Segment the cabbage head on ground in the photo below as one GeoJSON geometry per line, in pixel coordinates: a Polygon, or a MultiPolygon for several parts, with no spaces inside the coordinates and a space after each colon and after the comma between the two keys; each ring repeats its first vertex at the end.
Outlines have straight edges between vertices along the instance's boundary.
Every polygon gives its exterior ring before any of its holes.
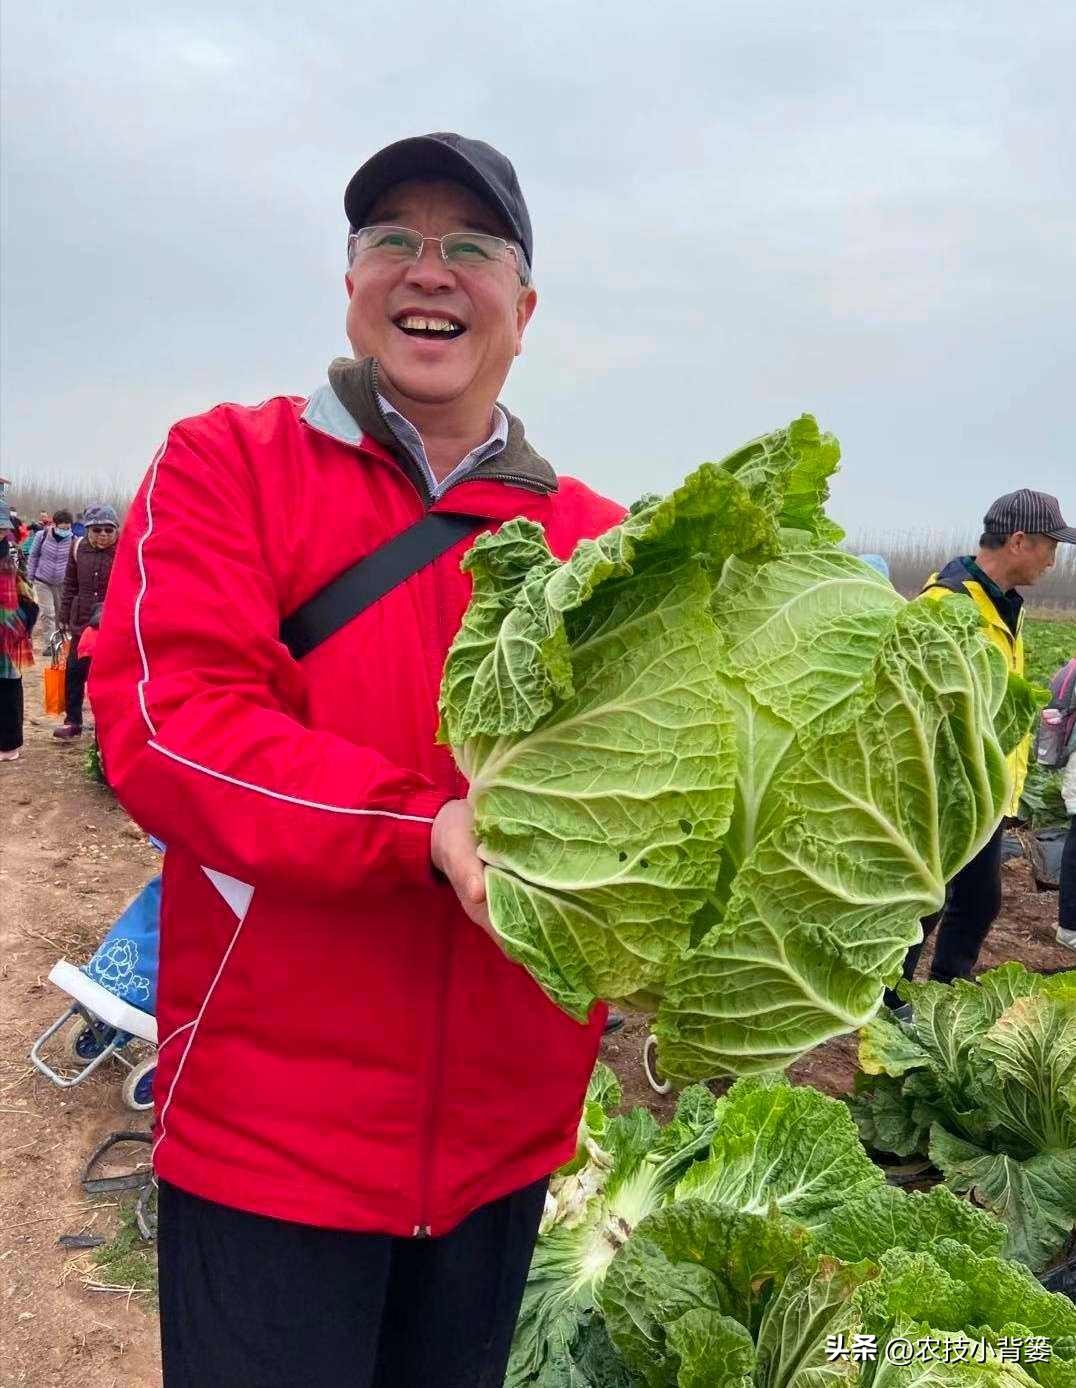
{"type": "Polygon", "coordinates": [[[1007,1230],[1005,1253],[1041,1273],[1054,1260],[1076,1228],[1076,970],[1043,977],[1014,961],[980,975],[976,984],[902,983],[899,992],[914,1008],[909,1022],[876,1018],[860,1033],[860,1070],[849,1104],[868,1147],[902,1157],[928,1153],[949,1187],[997,1216],[1007,1230]]]}
{"type": "MultiPolygon", "coordinates": [[[[607,1137],[608,1151],[590,1151],[587,1170],[558,1174],[551,1183],[551,1217],[537,1243],[513,1347],[507,1388],[682,1388],[825,1388],[847,1382],[867,1388],[911,1388],[912,1384],[978,1388],[1067,1388],[1076,1376],[1076,1308],[1064,1297],[1044,1291],[1027,1268],[1000,1256],[1006,1232],[997,1220],[941,1187],[911,1195],[890,1186],[863,1150],[850,1114],[842,1102],[777,1078],[746,1077],[719,1100],[698,1084],[683,1091],[674,1118],[662,1129],[645,1110],[590,1120],[607,1137]],[[904,1338],[936,1342],[938,1359],[910,1367],[885,1363],[885,1345],[904,1338]],[[1051,1340],[1052,1360],[1011,1366],[1003,1361],[1006,1343],[1033,1337],[1051,1340]],[[873,1335],[880,1349],[876,1363],[831,1357],[831,1336],[852,1344],[856,1335],[873,1335]],[[984,1361],[961,1367],[963,1347],[982,1341],[984,1361]],[[948,1343],[954,1365],[939,1359],[948,1343]]],[[[599,1073],[589,1099],[611,1096],[599,1073]]]]}

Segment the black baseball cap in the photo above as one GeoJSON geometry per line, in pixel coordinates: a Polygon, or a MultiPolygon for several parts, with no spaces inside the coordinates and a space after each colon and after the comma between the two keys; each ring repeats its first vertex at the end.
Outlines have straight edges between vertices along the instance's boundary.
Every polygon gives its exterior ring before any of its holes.
{"type": "Polygon", "coordinates": [[[461,183],[472,191],[498,214],[522,248],[529,267],[533,262],[533,243],[530,216],[514,169],[508,158],[485,142],[469,139],[450,132],[438,132],[422,136],[406,138],[382,149],[363,164],[352,177],[345,190],[344,205],[350,227],[354,232],[363,226],[369,210],[384,191],[395,184],[414,178],[439,178],[461,183]]]}
{"type": "Polygon", "coordinates": [[[1076,529],[1067,525],[1062,517],[1058,500],[1055,496],[1025,488],[1005,495],[994,501],[984,517],[984,531],[996,535],[1008,535],[1018,532],[1043,535],[1064,543],[1076,544],[1076,529]]]}

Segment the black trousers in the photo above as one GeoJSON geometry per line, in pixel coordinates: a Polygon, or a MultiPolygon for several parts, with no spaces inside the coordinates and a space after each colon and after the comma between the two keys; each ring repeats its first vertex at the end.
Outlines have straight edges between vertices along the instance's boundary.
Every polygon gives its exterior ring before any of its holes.
{"type": "Polygon", "coordinates": [[[1060,876],[1059,925],[1066,930],[1076,930],[1076,817],[1070,817],[1068,831],[1063,849],[1060,876]]]}
{"type": "MultiPolygon", "coordinates": [[[[990,840],[948,884],[943,910],[922,920],[923,941],[911,947],[904,961],[903,976],[912,980],[925,941],[941,922],[930,973],[931,980],[948,983],[957,978],[970,978],[982,945],[1001,908],[1001,853],[1003,829],[1000,825],[990,840]]],[[[886,989],[884,999],[887,1006],[896,1008],[902,1002],[894,990],[886,989]]]]}
{"type": "Polygon", "coordinates": [[[22,678],[0,678],[0,752],[14,751],[21,747],[23,742],[24,698],[22,678]]]}
{"type": "Polygon", "coordinates": [[[80,728],[83,722],[83,707],[86,687],[92,660],[88,657],[80,658],[72,655],[68,658],[65,677],[66,722],[80,728]]]}
{"type": "Polygon", "coordinates": [[[164,1388],[500,1388],[544,1202],[546,1179],[481,1208],[448,1235],[431,1239],[408,1239],[316,1228],[246,1213],[196,1198],[162,1181],[159,1187],[158,1255],[164,1388]]]}

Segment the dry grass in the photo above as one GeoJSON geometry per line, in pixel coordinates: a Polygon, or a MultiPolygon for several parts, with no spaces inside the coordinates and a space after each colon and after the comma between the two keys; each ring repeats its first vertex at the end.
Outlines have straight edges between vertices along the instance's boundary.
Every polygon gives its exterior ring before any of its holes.
{"type": "Polygon", "coordinates": [[[5,497],[23,521],[29,523],[43,510],[51,514],[58,508],[65,507],[76,516],[92,505],[106,504],[113,506],[122,521],[134,495],[130,486],[115,478],[80,477],[76,479],[66,478],[61,472],[47,473],[15,469],[5,497]]]}
{"type": "MultiPolygon", "coordinates": [[[[926,578],[954,556],[975,552],[977,535],[956,531],[925,530],[898,532],[863,531],[849,536],[846,547],[854,553],[877,553],[886,557],[894,586],[907,597],[918,592],[926,578]]],[[[26,522],[34,518],[42,509],[50,512],[63,505],[76,514],[92,504],[110,504],[122,519],[132,500],[131,487],[116,478],[81,478],[74,482],[58,473],[42,474],[16,470],[7,498],[26,522]]],[[[1076,609],[1076,547],[1062,546],[1054,570],[1025,594],[1029,606],[1046,616],[1049,609],[1066,618],[1076,609]]]]}
{"type": "MultiPolygon", "coordinates": [[[[910,597],[917,593],[926,579],[953,557],[975,552],[977,536],[961,532],[934,531],[893,533],[866,531],[849,536],[846,547],[856,554],[874,553],[883,555],[889,564],[892,582],[899,592],[910,597]]],[[[1036,611],[1049,610],[1063,618],[1071,617],[1076,604],[1076,546],[1059,546],[1056,565],[1039,583],[1024,591],[1028,606],[1036,611]]]]}

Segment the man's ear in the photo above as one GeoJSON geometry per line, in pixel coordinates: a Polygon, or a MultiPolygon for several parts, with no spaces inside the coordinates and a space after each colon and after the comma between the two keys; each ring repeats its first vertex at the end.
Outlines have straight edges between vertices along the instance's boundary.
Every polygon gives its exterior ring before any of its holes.
{"type": "Polygon", "coordinates": [[[521,354],[523,334],[535,310],[537,303],[537,293],[533,286],[522,286],[516,303],[516,324],[517,328],[515,352],[516,357],[521,354]]]}
{"type": "Polygon", "coordinates": [[[350,300],[353,290],[353,283],[350,272],[345,272],[344,279],[347,297],[350,300]]]}

